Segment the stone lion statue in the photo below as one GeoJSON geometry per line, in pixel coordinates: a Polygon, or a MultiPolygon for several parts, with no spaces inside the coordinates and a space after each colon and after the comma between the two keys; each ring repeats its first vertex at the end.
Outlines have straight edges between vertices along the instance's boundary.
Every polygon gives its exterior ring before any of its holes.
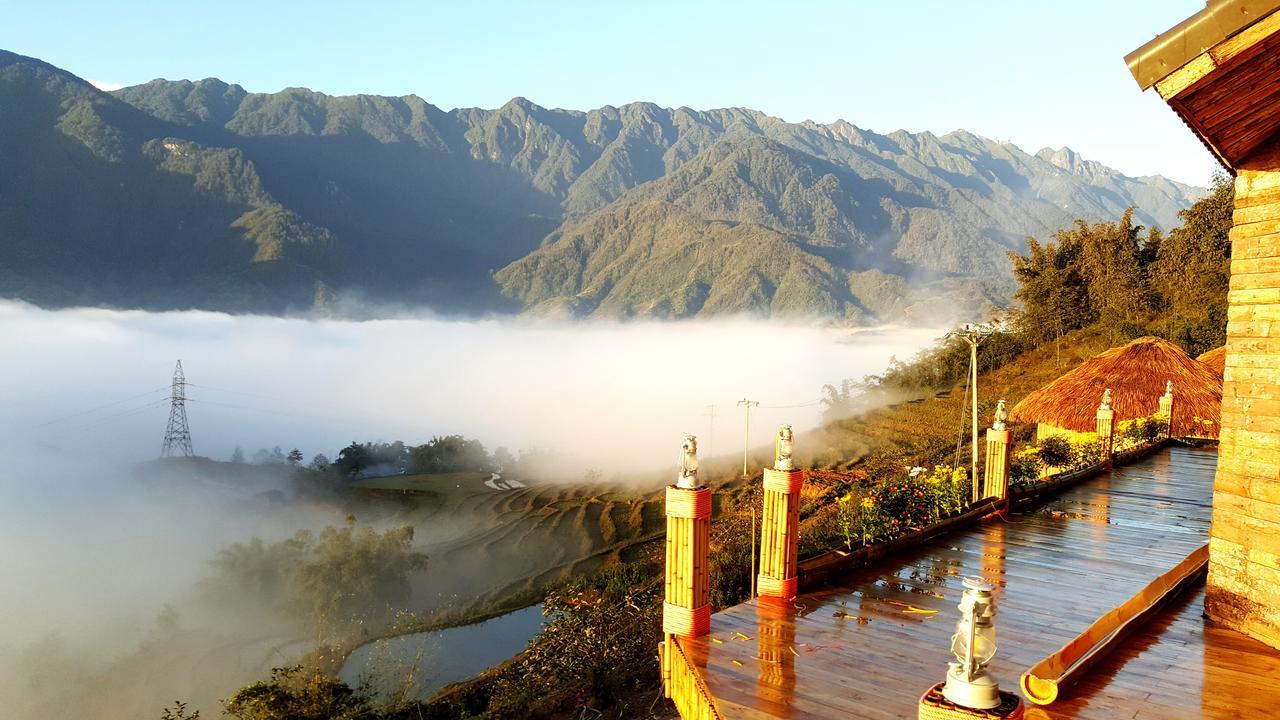
{"type": "Polygon", "coordinates": [[[695,435],[686,434],[683,440],[680,461],[680,469],[677,479],[676,485],[681,488],[690,489],[699,487],[698,473],[697,440],[695,435]]]}
{"type": "Polygon", "coordinates": [[[1111,409],[1112,405],[1112,392],[1110,388],[1104,389],[1104,391],[1101,403],[1101,409],[1111,409]]]}
{"type": "Polygon", "coordinates": [[[793,447],[793,434],[791,425],[782,425],[778,430],[775,442],[775,460],[774,469],[785,471],[789,471],[794,470],[794,464],[792,459],[793,447]]]}

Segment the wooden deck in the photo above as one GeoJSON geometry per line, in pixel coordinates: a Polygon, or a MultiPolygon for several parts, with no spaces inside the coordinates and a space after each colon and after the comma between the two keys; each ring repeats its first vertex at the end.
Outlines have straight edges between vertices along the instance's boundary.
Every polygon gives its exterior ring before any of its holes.
{"type": "MultiPolygon", "coordinates": [[[[999,653],[991,668],[1003,689],[1017,692],[1018,675],[1207,541],[1216,452],[1175,447],[1076,486],[1005,522],[996,518],[905,552],[849,576],[840,586],[799,596],[796,612],[780,612],[749,602],[713,615],[711,636],[679,642],[725,718],[915,718],[919,695],[944,678],[963,575],[981,575],[997,586],[999,653]]],[[[1063,692],[1063,699],[1048,707],[1029,706],[1027,718],[1203,718],[1280,717],[1280,653],[1237,633],[1211,625],[1201,618],[1202,590],[1180,598],[1106,659],[1084,683],[1063,692]]]]}

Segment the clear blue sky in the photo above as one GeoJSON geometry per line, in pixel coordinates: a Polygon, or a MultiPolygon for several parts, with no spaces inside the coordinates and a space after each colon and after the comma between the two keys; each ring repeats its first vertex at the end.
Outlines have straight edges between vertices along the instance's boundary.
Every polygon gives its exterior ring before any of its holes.
{"type": "Polygon", "coordinates": [[[545,106],[584,109],[639,100],[700,109],[746,105],[791,121],[840,119],[880,132],[967,129],[986,136],[1013,141],[1027,150],[1064,145],[1130,174],[1160,174],[1204,185],[1216,164],[1154,92],[1140,93],[1122,61],[1124,54],[1204,6],[1203,0],[1006,1],[836,2],[621,2],[506,2],[245,2],[44,2],[4,0],[0,48],[38,57],[84,77],[107,84],[137,84],[157,77],[196,79],[213,76],[262,93],[298,85],[329,93],[416,94],[441,107],[496,107],[517,94],[545,106]]]}

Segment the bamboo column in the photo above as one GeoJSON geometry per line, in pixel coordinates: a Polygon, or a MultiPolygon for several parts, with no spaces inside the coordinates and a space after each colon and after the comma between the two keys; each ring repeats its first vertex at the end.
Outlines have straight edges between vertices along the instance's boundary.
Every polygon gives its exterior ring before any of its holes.
{"type": "Polygon", "coordinates": [[[1114,447],[1114,420],[1115,414],[1111,404],[1111,391],[1108,387],[1104,392],[1102,400],[1096,414],[1097,426],[1097,434],[1102,444],[1102,448],[1105,464],[1108,469],[1112,467],[1114,447]]]}
{"type": "Polygon", "coordinates": [[[800,494],[805,480],[805,472],[795,469],[792,459],[792,430],[788,424],[780,428],[776,437],[774,467],[764,469],[763,492],[763,510],[760,547],[760,571],[757,577],[757,587],[761,601],[786,603],[796,598],[798,587],[798,542],[800,494]]]}
{"type": "Polygon", "coordinates": [[[1158,407],[1157,416],[1164,420],[1167,424],[1166,437],[1172,438],[1173,434],[1173,404],[1174,400],[1172,380],[1167,380],[1165,393],[1160,397],[1158,407]]]}
{"type": "Polygon", "coordinates": [[[992,427],[987,430],[987,439],[984,490],[983,497],[1005,500],[1008,494],[1008,463],[1010,448],[1011,432],[1007,430],[1007,414],[1005,401],[1001,399],[998,404],[992,427]]]}
{"type": "Polygon", "coordinates": [[[695,637],[709,633],[710,619],[708,563],[709,528],[712,506],[711,488],[699,485],[697,474],[696,438],[686,435],[680,475],[676,484],[668,486],[666,493],[667,532],[666,537],[666,588],[663,618],[664,632],[668,635],[695,637]]]}
{"type": "Polygon", "coordinates": [[[708,558],[709,542],[709,524],[712,508],[712,491],[698,481],[697,437],[686,435],[683,442],[677,481],[666,489],[665,513],[667,518],[665,580],[665,599],[663,607],[663,639],[659,648],[661,674],[665,695],[682,707],[690,702],[691,687],[677,642],[679,637],[697,637],[709,633],[710,623],[708,558]]]}

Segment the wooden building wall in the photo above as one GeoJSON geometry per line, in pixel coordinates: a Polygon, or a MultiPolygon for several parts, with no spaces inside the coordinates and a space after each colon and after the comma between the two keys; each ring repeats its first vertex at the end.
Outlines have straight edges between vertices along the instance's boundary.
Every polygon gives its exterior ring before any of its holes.
{"type": "Polygon", "coordinates": [[[1233,247],[1219,463],[1215,480],[1206,611],[1212,618],[1280,649],[1280,142],[1273,138],[1262,152],[1239,164],[1235,188],[1234,226],[1230,234],[1233,247]]]}

